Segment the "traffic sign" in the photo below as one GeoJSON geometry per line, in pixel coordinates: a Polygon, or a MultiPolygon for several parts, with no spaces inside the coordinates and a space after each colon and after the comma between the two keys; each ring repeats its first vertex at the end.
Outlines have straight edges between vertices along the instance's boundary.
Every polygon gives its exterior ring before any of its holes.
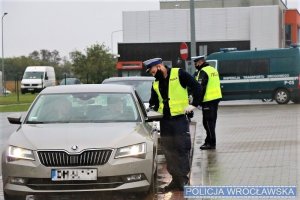
{"type": "Polygon", "coordinates": [[[180,55],[182,60],[187,60],[188,56],[188,47],[186,43],[184,42],[183,41],[180,45],[180,55]]]}

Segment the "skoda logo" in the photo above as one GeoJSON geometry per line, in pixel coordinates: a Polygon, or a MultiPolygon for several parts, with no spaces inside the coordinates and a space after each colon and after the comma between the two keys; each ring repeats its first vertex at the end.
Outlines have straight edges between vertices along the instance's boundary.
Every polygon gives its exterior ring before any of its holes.
{"type": "Polygon", "coordinates": [[[70,148],[74,151],[76,151],[78,148],[78,146],[76,145],[74,145],[70,148]]]}

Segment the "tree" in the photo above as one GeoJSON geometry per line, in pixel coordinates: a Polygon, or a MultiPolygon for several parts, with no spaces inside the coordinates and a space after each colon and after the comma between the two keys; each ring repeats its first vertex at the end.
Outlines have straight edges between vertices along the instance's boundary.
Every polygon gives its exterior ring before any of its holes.
{"type": "Polygon", "coordinates": [[[85,54],[82,53],[78,51],[75,51],[70,53],[70,57],[72,61],[74,69],[74,73],[80,76],[81,80],[86,83],[100,83],[106,78],[111,76],[115,74],[116,70],[115,68],[116,60],[113,56],[113,55],[109,53],[109,49],[103,44],[94,44],[96,45],[92,45],[86,49],[85,54]]]}
{"type": "MultiPolygon", "coordinates": [[[[48,50],[42,49],[44,50],[36,51],[36,50],[31,53],[30,53],[28,57],[24,56],[9,58],[5,58],[4,63],[5,61],[5,76],[7,81],[11,80],[12,81],[16,79],[21,79],[26,67],[29,66],[53,66],[58,73],[55,74],[59,77],[63,76],[60,74],[62,70],[57,70],[61,67],[60,63],[61,59],[57,50],[53,50],[52,52],[48,50]]],[[[65,64],[70,66],[70,61],[69,63],[65,62],[64,61],[62,65],[63,69],[65,64]]]]}
{"type": "Polygon", "coordinates": [[[51,51],[44,49],[43,49],[39,51],[33,51],[33,52],[29,54],[29,58],[30,58],[39,62],[41,66],[42,65],[47,65],[56,67],[60,64],[61,58],[58,51],[56,50],[51,51]]]}
{"type": "Polygon", "coordinates": [[[72,63],[68,60],[66,59],[68,58],[64,57],[61,62],[63,62],[55,69],[56,75],[56,79],[58,80],[62,80],[64,77],[65,74],[67,77],[75,77],[73,76],[77,77],[77,76],[75,73],[74,75],[72,63]]]}

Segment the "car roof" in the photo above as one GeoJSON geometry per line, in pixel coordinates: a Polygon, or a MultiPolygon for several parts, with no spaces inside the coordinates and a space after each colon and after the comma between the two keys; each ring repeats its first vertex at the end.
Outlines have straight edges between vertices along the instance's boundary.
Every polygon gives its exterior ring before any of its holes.
{"type": "Polygon", "coordinates": [[[74,85],[59,85],[55,86],[47,87],[43,90],[42,90],[40,94],[45,94],[64,93],[79,93],[98,92],[118,93],[132,93],[134,92],[134,88],[132,86],[126,85],[105,84],[104,84],[78,84],[74,85]]]}
{"type": "Polygon", "coordinates": [[[71,80],[75,80],[79,78],[71,77],[67,77],[69,78],[63,78],[62,80],[66,79],[69,80],[67,79],[71,80]]]}
{"type": "Polygon", "coordinates": [[[117,81],[132,80],[150,81],[154,81],[155,79],[154,77],[150,76],[130,76],[128,77],[112,77],[105,79],[102,83],[117,81]]]}

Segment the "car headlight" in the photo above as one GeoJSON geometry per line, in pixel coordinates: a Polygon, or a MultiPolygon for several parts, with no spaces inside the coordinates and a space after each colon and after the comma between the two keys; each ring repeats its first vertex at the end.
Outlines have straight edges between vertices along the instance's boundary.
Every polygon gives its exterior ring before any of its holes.
{"type": "Polygon", "coordinates": [[[7,158],[8,156],[8,161],[19,160],[17,159],[31,160],[35,160],[34,158],[33,151],[28,149],[21,148],[13,146],[9,146],[8,149],[8,153],[7,158]]]}
{"type": "Polygon", "coordinates": [[[133,157],[145,158],[146,152],[146,143],[142,143],[134,145],[118,148],[116,153],[115,158],[133,157]]]}

